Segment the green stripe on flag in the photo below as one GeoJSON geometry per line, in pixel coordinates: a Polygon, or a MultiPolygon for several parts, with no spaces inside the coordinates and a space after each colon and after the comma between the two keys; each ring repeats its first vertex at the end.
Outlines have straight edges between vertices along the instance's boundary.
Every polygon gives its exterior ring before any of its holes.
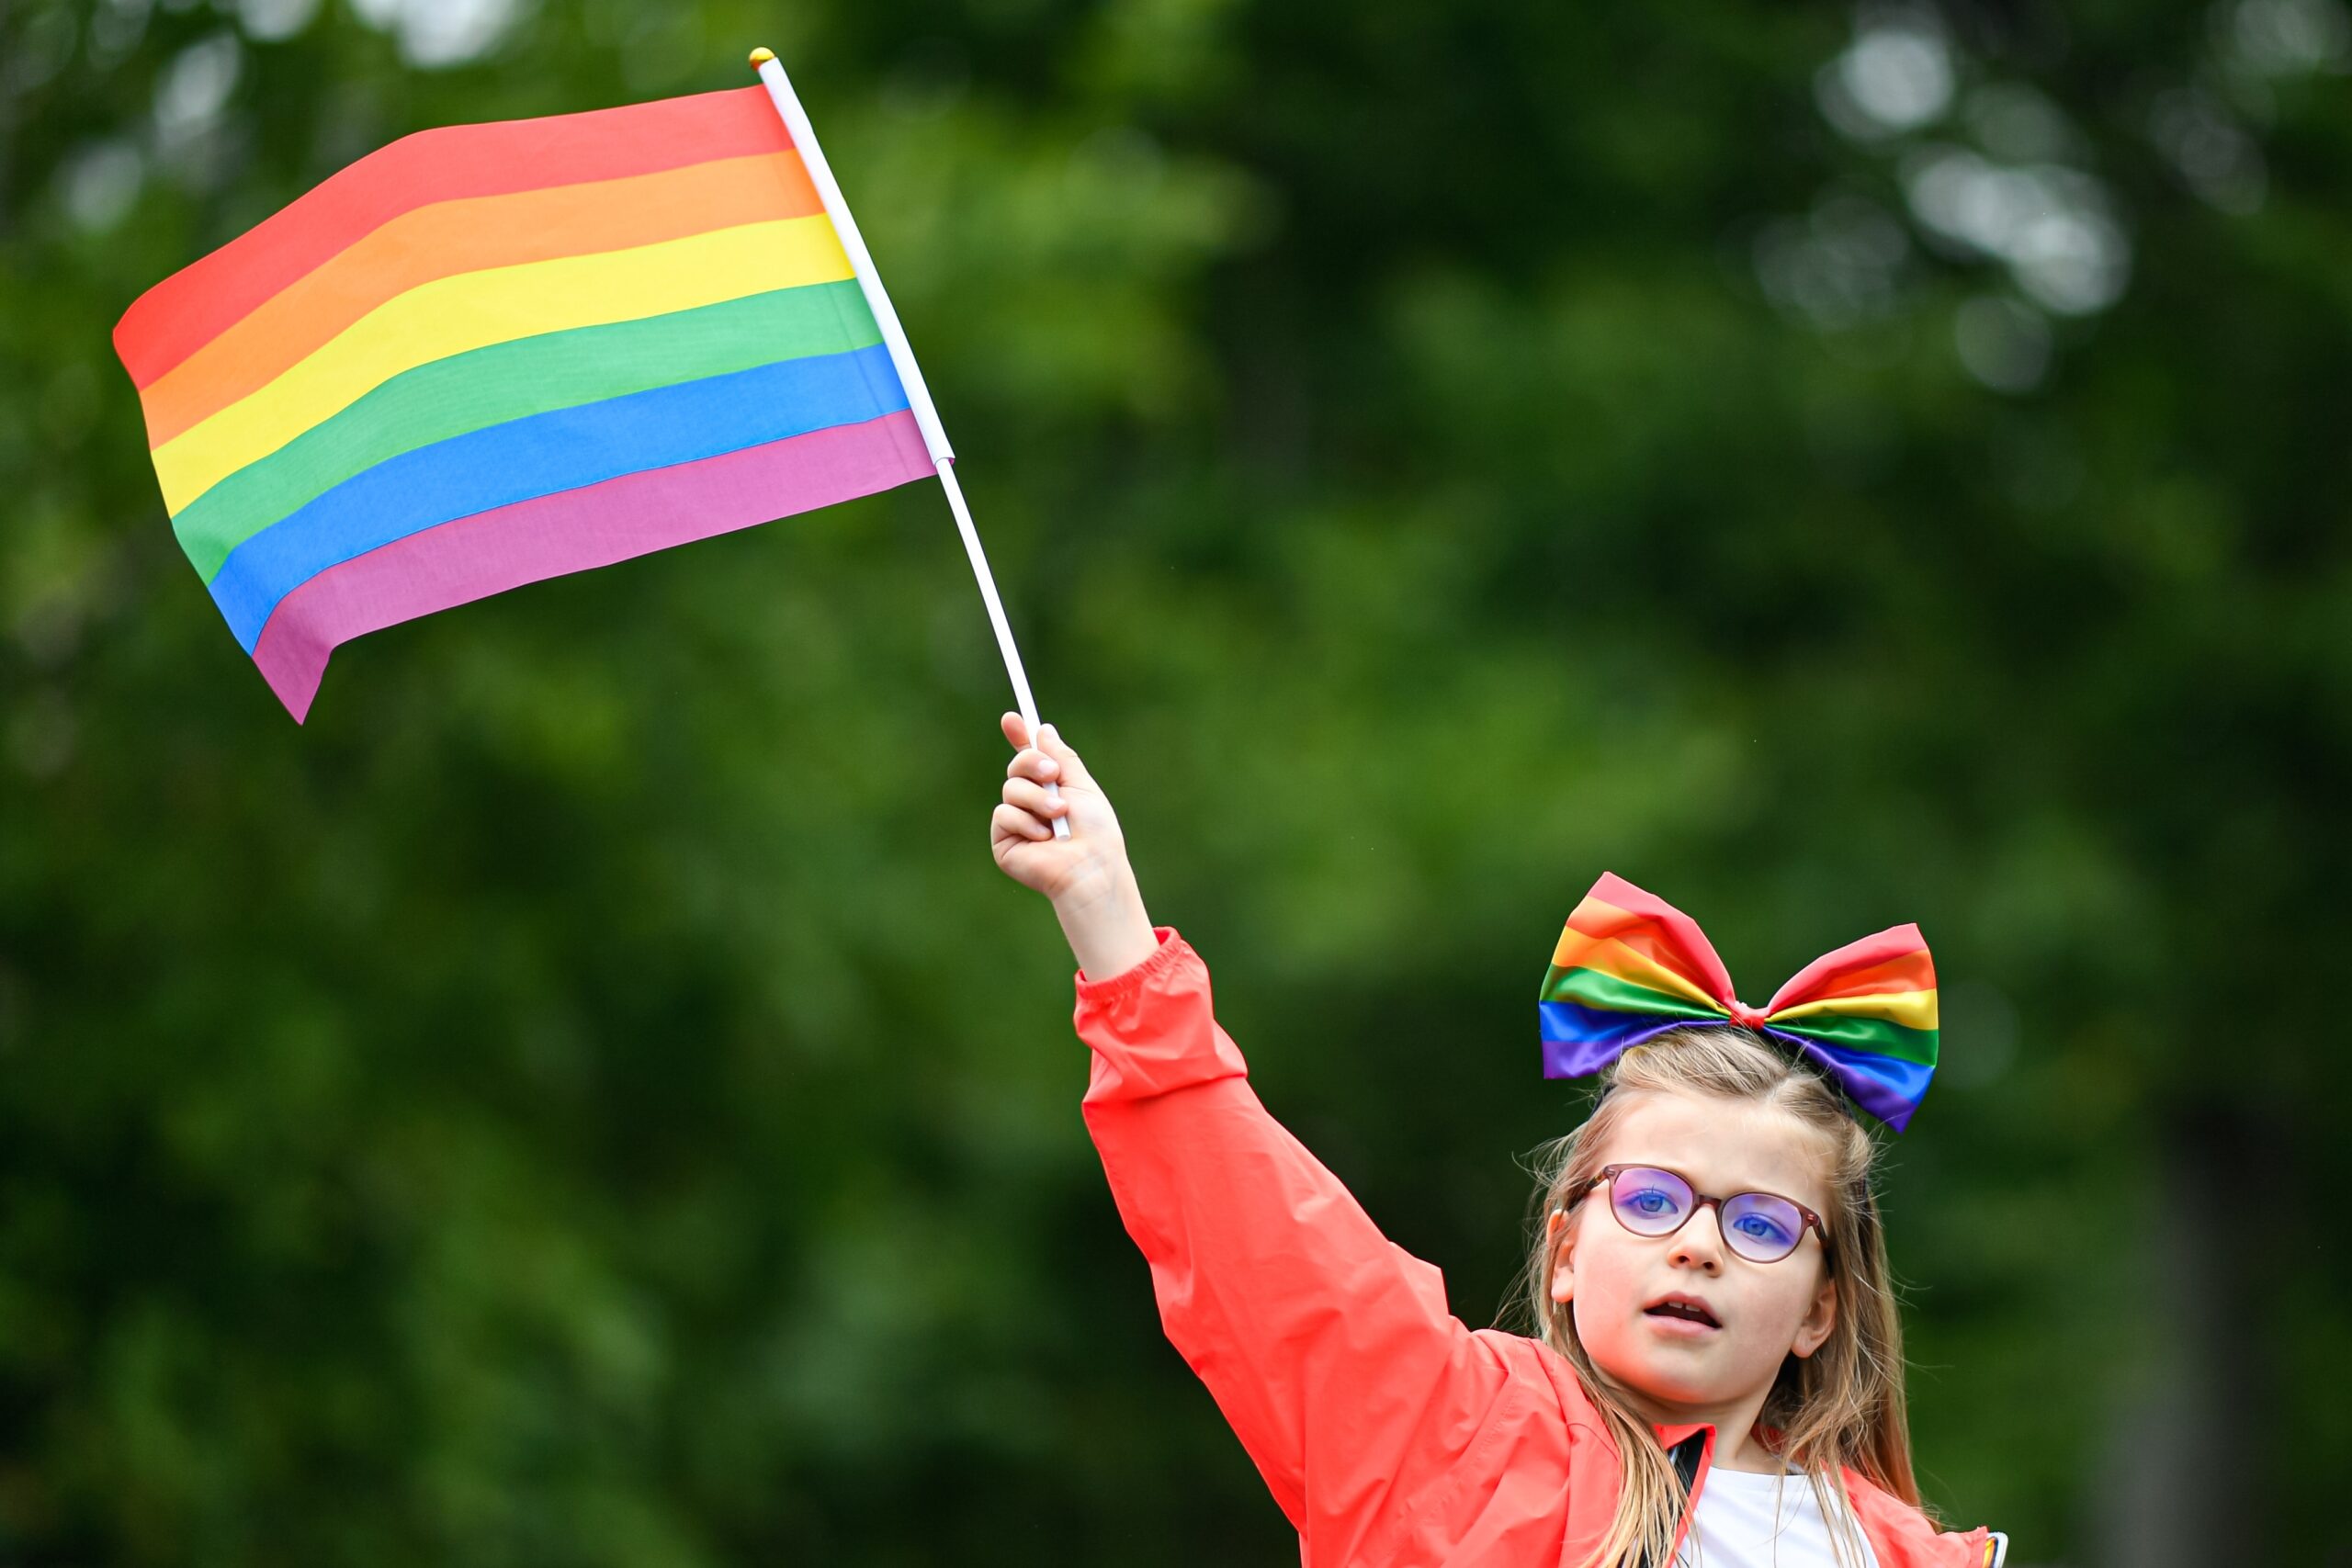
{"type": "Polygon", "coordinates": [[[854,279],[775,290],[650,318],[539,334],[458,354],[406,371],[268,456],[232,474],[185,507],[172,523],[185,551],[208,583],[235,547],[353,477],[403,453],[514,420],[791,359],[851,351],[877,344],[881,339],[854,279]]]}

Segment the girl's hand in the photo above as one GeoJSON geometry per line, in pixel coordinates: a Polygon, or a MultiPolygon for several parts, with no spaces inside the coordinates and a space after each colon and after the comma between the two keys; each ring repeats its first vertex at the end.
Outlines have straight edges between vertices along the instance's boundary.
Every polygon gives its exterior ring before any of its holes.
{"type": "Polygon", "coordinates": [[[991,817],[991,848],[998,865],[1016,881],[1058,903],[1069,895],[1114,879],[1125,864],[1124,840],[1111,804],[1074,750],[1062,742],[1051,726],[1044,726],[1033,747],[1020,714],[1005,713],[1001,727],[1017,752],[1008,767],[1001,802],[991,817]],[[1056,817],[1068,818],[1070,837],[1056,840],[1050,824],[1056,817]],[[1048,799],[1046,784],[1060,784],[1060,799],[1048,799]]]}
{"type": "Polygon", "coordinates": [[[1006,739],[1015,748],[1000,804],[991,815],[991,850],[1005,874],[1050,898],[1080,964],[1091,978],[1106,978],[1149,956],[1158,944],[1136,885],[1117,819],[1106,795],[1078,756],[1047,724],[1031,747],[1025,720],[1010,711],[1000,719],[1006,739]],[[1054,838],[1051,823],[1056,817],[1067,818],[1071,834],[1067,840],[1054,838]],[[1045,786],[1058,784],[1060,799],[1049,799],[1045,786]]]}

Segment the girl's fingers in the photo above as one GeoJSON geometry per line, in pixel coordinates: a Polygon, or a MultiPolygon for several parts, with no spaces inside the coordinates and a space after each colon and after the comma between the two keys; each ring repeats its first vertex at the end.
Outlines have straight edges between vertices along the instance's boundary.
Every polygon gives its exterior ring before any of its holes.
{"type": "Polygon", "coordinates": [[[1041,724],[1032,746],[1028,728],[1018,713],[1008,712],[1001,716],[1001,728],[1017,753],[1007,770],[1009,777],[1025,777],[1083,788],[1096,788],[1091,773],[1076,751],[1061,739],[1053,724],[1041,724]]]}
{"type": "Polygon", "coordinates": [[[1053,725],[1042,723],[1032,745],[1025,723],[1017,713],[1006,713],[1001,716],[1001,727],[1017,753],[1008,767],[1008,775],[1080,783],[1091,782],[1083,764],[1074,750],[1062,741],[1053,725]]]}
{"type": "Polygon", "coordinates": [[[1052,837],[1050,826],[1020,807],[1008,804],[997,807],[991,816],[992,837],[998,839],[1010,837],[1035,840],[1048,840],[1052,837]]]}
{"type": "Polygon", "coordinates": [[[1066,814],[1069,808],[1067,801],[1049,797],[1042,784],[1025,778],[1009,779],[1003,788],[1003,802],[1042,819],[1066,814]]]}
{"type": "Polygon", "coordinates": [[[1044,752],[1035,750],[1025,750],[1016,754],[1008,766],[1007,778],[1027,778],[1040,781],[1057,780],[1062,771],[1059,763],[1044,752]]]}
{"type": "Polygon", "coordinates": [[[1037,750],[1059,764],[1061,781],[1075,785],[1091,785],[1092,782],[1089,771],[1076,751],[1062,740],[1053,724],[1041,724],[1037,750]]]}

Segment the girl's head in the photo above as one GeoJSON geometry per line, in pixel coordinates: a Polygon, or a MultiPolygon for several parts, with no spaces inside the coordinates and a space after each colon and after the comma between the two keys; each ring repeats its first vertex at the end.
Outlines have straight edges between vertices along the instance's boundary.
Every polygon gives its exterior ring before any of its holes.
{"type": "Polygon", "coordinates": [[[1836,1493],[1845,1466],[1916,1505],[1905,1407],[1900,1328],[1870,1175],[1875,1145],[1828,1082],[1743,1028],[1715,1026],[1671,1031],[1623,1053],[1607,1071],[1600,1099],[1586,1123],[1547,1149],[1527,1290],[1542,1338],[1569,1360],[1608,1419],[1626,1469],[1626,1484],[1604,1563],[1645,1548],[1648,1562],[1668,1560],[1682,1491],[1650,1427],[1683,1412],[1718,1410],[1763,1395],[1758,1422],[1782,1458],[1836,1493]],[[1621,1221],[1612,1204],[1645,1229],[1682,1194],[1646,1192],[1654,1179],[1633,1173],[1605,1178],[1603,1168],[1630,1165],[1672,1171],[1699,1195],[1772,1194],[1795,1205],[1694,1206],[1672,1235],[1646,1236],[1621,1221]],[[1790,1223],[1799,1231],[1793,1249],[1771,1262],[1750,1259],[1783,1246],[1790,1223]],[[1800,1215],[1816,1216],[1827,1241],[1800,1215]]]}

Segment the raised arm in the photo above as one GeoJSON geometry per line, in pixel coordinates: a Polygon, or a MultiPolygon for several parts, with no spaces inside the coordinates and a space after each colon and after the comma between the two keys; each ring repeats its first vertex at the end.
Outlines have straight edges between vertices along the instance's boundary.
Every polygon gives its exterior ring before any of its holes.
{"type": "MultiPolygon", "coordinates": [[[[1441,1273],[1386,1241],[1344,1186],[1265,1111],[1248,1081],[1242,1055],[1215,1019],[1207,968],[1174,931],[1148,926],[1122,846],[1099,867],[1102,880],[1068,882],[1085,900],[1055,904],[1080,964],[1075,1024],[1094,1055],[1083,1111],[1125,1226],[1147,1258],[1167,1335],[1207,1386],[1304,1541],[1306,1568],[1352,1563],[1437,1506],[1448,1472],[1523,1400],[1542,1396],[1542,1379],[1512,1376],[1510,1337],[1471,1333],[1448,1312],[1441,1273]]],[[[1073,858],[1084,854],[1089,818],[1110,820],[1107,801],[1069,750],[1048,738],[1044,754],[1016,759],[996,829],[1020,834],[1022,848],[1073,858]],[[1061,781],[1073,838],[1057,841],[1005,818],[1010,810],[1043,825],[1046,777],[1061,781]]]]}

